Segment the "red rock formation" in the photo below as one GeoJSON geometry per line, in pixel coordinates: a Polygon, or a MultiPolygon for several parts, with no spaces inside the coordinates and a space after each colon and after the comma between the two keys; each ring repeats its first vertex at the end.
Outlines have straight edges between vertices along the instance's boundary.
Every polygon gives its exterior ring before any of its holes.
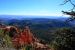
{"type": "Polygon", "coordinates": [[[17,28],[13,26],[8,26],[4,28],[6,31],[10,31],[14,29],[15,31],[16,29],[16,32],[12,38],[13,46],[18,49],[23,46],[31,44],[29,45],[32,45],[35,49],[36,50],[52,50],[47,46],[45,45],[40,43],[38,39],[34,37],[30,30],[28,26],[26,26],[24,30],[22,31],[24,32],[19,32],[21,31],[17,28]]]}
{"type": "Polygon", "coordinates": [[[33,42],[32,38],[33,39],[32,33],[31,33],[29,28],[26,26],[24,30],[22,30],[24,31],[19,34],[16,34],[13,38],[14,47],[15,46],[19,46],[17,47],[27,45],[32,43],[33,42]]]}

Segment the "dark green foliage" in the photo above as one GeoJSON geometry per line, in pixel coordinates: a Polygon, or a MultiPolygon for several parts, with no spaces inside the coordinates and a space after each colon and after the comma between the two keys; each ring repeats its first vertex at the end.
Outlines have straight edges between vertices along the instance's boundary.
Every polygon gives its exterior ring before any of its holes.
{"type": "Polygon", "coordinates": [[[27,50],[31,50],[32,48],[32,46],[26,46],[25,50],[26,49],[27,50]]]}
{"type": "Polygon", "coordinates": [[[4,29],[0,29],[0,47],[11,47],[12,46],[11,37],[10,38],[8,34],[10,33],[7,31],[8,32],[4,32],[4,29]]]}
{"type": "Polygon", "coordinates": [[[9,34],[7,34],[11,37],[12,37],[16,34],[17,34],[16,30],[14,28],[10,28],[9,34]]]}
{"type": "Polygon", "coordinates": [[[62,28],[58,30],[54,33],[54,35],[55,37],[53,41],[53,45],[56,46],[57,49],[60,50],[73,50],[75,45],[74,41],[75,43],[75,31],[71,29],[67,28],[62,28]]]}

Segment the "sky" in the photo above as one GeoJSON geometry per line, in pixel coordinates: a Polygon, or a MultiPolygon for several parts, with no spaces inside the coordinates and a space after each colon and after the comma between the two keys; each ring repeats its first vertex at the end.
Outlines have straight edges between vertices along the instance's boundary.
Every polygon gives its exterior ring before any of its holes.
{"type": "Polygon", "coordinates": [[[71,8],[73,6],[69,4],[68,4],[61,6],[63,5],[59,5],[62,4],[64,0],[0,0],[0,15],[32,15],[36,16],[34,15],[39,16],[62,16],[62,12],[60,11],[65,10],[67,10],[71,8]]]}

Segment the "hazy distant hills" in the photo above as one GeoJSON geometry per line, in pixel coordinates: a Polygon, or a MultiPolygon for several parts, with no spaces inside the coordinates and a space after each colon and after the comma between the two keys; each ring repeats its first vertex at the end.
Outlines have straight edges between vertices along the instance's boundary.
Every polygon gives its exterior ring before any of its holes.
{"type": "Polygon", "coordinates": [[[62,17],[50,16],[43,16],[45,17],[41,16],[28,16],[14,15],[0,15],[0,22],[2,22],[8,24],[15,24],[22,25],[20,24],[25,25],[27,22],[28,25],[32,25],[30,24],[35,25],[36,24],[38,25],[42,24],[40,25],[45,25],[46,23],[46,25],[54,27],[55,25],[55,27],[58,26],[56,27],[68,26],[72,25],[72,21],[71,23],[69,22],[70,23],[65,23],[65,22],[68,18],[69,17],[64,17],[60,16],[62,17]]]}
{"type": "Polygon", "coordinates": [[[25,19],[36,18],[50,18],[55,19],[62,18],[66,18],[68,17],[64,17],[60,16],[61,17],[55,16],[30,16],[18,15],[0,15],[0,21],[2,19],[6,20],[11,19],[20,19],[18,20],[22,19],[27,18],[25,19]]]}
{"type": "Polygon", "coordinates": [[[65,17],[58,17],[52,16],[48,16],[44,17],[46,16],[43,17],[39,16],[41,17],[37,16],[36,17],[32,16],[24,16],[10,15],[0,15],[0,22],[8,25],[15,25],[15,24],[20,26],[25,25],[29,25],[30,26],[34,25],[35,27],[35,25],[41,27],[39,26],[45,27],[49,27],[47,26],[52,27],[71,27],[72,25],[72,23],[65,23],[65,21],[69,18],[65,17]],[[47,18],[46,19],[46,17],[47,17],[47,18]],[[49,17],[49,18],[48,19],[48,17],[49,17]]]}
{"type": "MultiPolygon", "coordinates": [[[[66,28],[68,27],[71,28],[74,27],[74,22],[68,22],[66,23],[66,21],[68,18],[67,17],[52,17],[52,16],[49,16],[49,18],[47,17],[47,18],[42,18],[42,17],[39,18],[38,16],[36,18],[32,16],[31,17],[27,17],[27,16],[12,16],[10,15],[10,16],[7,15],[7,16],[4,15],[4,16],[2,15],[2,16],[0,16],[0,23],[5,24],[5,25],[14,25],[14,26],[18,26],[19,28],[24,28],[25,26],[29,26],[35,36],[36,36],[42,39],[50,40],[51,35],[50,33],[53,30],[58,28],[63,28],[63,27],[66,27],[66,28]],[[42,35],[44,35],[42,36],[42,35]],[[32,18],[31,18],[32,17],[32,18]]],[[[44,16],[45,17],[45,16],[44,16]]]]}

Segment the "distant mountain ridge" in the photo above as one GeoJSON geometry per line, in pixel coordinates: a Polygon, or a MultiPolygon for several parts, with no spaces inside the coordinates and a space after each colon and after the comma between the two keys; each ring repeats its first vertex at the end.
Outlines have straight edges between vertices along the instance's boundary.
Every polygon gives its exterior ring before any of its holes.
{"type": "MultiPolygon", "coordinates": [[[[20,28],[24,29],[26,27],[24,26],[29,26],[31,31],[32,31],[35,36],[42,39],[50,40],[51,35],[50,32],[56,29],[65,27],[68,28],[73,28],[74,26],[74,24],[70,22],[67,22],[65,21],[69,18],[65,17],[58,17],[54,18],[49,16],[51,18],[40,18],[42,17],[38,18],[28,18],[24,16],[23,17],[21,16],[14,16],[13,18],[13,15],[11,19],[10,17],[12,16],[7,17],[9,16],[5,17],[7,16],[0,16],[0,24],[3,23],[1,24],[9,25],[18,26],[20,28]],[[16,17],[16,18],[15,19],[15,17],[16,17]],[[20,18],[19,19],[19,17],[20,17],[20,18]],[[42,35],[43,35],[43,36],[42,37],[42,35]]],[[[31,15],[31,17],[32,17],[32,16],[31,15]]]]}
{"type": "Polygon", "coordinates": [[[60,18],[58,19],[62,18],[64,19],[67,18],[69,17],[65,17],[59,16],[60,17],[56,16],[31,16],[19,15],[0,15],[0,19],[8,19],[6,20],[11,19],[22,19],[27,18],[25,19],[34,18],[46,18],[57,19],[60,18]]]}
{"type": "MultiPolygon", "coordinates": [[[[69,18],[67,17],[61,17],[49,16],[45,16],[43,17],[39,16],[41,17],[37,16],[33,17],[35,16],[25,16],[13,15],[0,15],[0,22],[9,23],[13,24],[11,23],[15,24],[14,23],[18,24],[18,22],[20,26],[20,22],[22,24],[26,24],[28,22],[29,23],[36,24],[52,24],[52,26],[57,24],[58,25],[62,24],[61,25],[63,24],[66,25],[64,22],[69,18]],[[44,19],[44,17],[45,17],[45,18],[44,19]],[[46,19],[46,17],[47,17],[47,18],[46,19]],[[48,17],[49,17],[49,18],[48,19],[48,17]]],[[[70,25],[68,22],[67,25],[70,25]]],[[[31,25],[32,24],[30,24],[30,25],[31,25]]]]}
{"type": "MultiPolygon", "coordinates": [[[[49,24],[53,26],[56,25],[60,27],[59,25],[63,25],[62,26],[66,25],[70,26],[68,25],[73,25],[72,21],[71,23],[64,24],[66,23],[64,23],[68,18],[69,17],[65,17],[59,16],[61,17],[53,16],[43,16],[45,17],[41,16],[30,16],[18,15],[0,15],[0,22],[2,22],[6,24],[10,23],[13,24],[11,23],[15,24],[13,23],[21,25],[21,24],[25,25],[28,21],[28,23],[36,24],[49,24]]],[[[30,24],[30,25],[31,25],[32,24],[30,24]]]]}

